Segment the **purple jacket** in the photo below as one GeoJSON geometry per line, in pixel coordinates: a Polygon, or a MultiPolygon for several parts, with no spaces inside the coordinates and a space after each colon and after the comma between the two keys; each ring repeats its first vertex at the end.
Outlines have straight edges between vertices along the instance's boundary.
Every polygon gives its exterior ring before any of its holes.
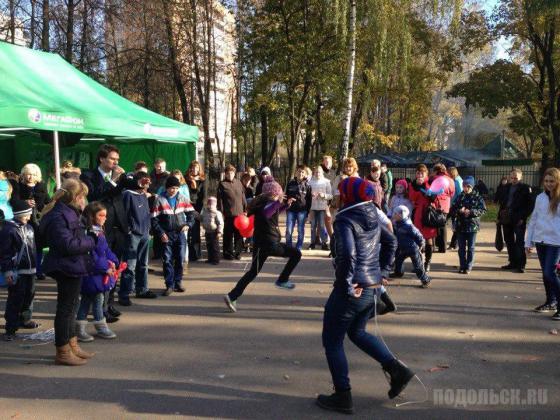
{"type": "Polygon", "coordinates": [[[82,283],[81,292],[84,294],[97,294],[112,289],[116,283],[116,279],[110,276],[108,284],[103,284],[103,280],[109,267],[109,262],[113,262],[117,268],[119,264],[118,259],[109,247],[104,234],[100,233],[98,236],[98,240],[97,244],[91,253],[91,255],[93,262],[93,272],[89,275],[83,278],[82,283]]]}
{"type": "Polygon", "coordinates": [[[71,277],[83,277],[92,272],[92,260],[89,252],[95,248],[95,242],[93,238],[86,235],[86,230],[80,220],[78,212],[71,207],[58,201],[52,210],[47,213],[40,221],[40,232],[42,237],[49,248],[49,251],[44,260],[43,265],[43,270],[46,274],[51,275],[58,273],[71,277]]]}

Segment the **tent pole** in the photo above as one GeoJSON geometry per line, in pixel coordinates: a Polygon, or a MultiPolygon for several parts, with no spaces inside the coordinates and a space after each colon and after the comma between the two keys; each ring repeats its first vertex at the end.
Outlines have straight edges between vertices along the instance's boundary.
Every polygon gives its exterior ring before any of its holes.
{"type": "Polygon", "coordinates": [[[57,189],[61,187],[60,161],[59,144],[59,138],[58,131],[54,131],[53,134],[54,157],[55,173],[55,177],[57,189]]]}

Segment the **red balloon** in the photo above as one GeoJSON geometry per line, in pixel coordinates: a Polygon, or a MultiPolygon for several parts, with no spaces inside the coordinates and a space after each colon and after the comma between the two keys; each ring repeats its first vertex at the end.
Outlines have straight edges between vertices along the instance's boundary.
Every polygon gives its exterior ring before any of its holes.
{"type": "Polygon", "coordinates": [[[250,224],[250,220],[249,219],[246,215],[242,214],[237,216],[236,216],[234,220],[234,225],[237,230],[241,232],[242,231],[249,228],[250,224]]]}
{"type": "Polygon", "coordinates": [[[249,222],[248,229],[249,227],[252,231],[254,228],[254,221],[255,217],[256,216],[252,215],[248,218],[249,222]]]}
{"type": "Polygon", "coordinates": [[[240,231],[240,235],[244,238],[249,238],[253,236],[254,232],[254,228],[248,228],[248,229],[240,231]]]}

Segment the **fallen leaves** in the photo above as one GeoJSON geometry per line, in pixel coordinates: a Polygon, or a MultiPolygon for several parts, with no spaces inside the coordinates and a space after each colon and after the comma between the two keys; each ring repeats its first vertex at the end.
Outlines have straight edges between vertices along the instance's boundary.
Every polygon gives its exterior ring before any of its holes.
{"type": "Polygon", "coordinates": [[[433,372],[442,371],[450,368],[450,366],[446,364],[439,364],[427,370],[428,372],[433,373],[433,372]]]}

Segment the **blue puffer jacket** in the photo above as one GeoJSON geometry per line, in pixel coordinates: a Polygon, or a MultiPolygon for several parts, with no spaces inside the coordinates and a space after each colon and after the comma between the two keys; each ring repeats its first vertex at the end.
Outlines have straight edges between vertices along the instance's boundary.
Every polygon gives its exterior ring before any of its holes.
{"type": "Polygon", "coordinates": [[[90,253],[95,246],[95,242],[93,238],[86,235],[86,230],[80,219],[78,212],[71,207],[61,202],[57,202],[52,210],[42,217],[39,229],[42,237],[50,249],[44,260],[42,270],[49,275],[55,275],[59,273],[69,277],[82,277],[89,274],[92,270],[92,261],[90,253]]]}
{"type": "Polygon", "coordinates": [[[383,226],[379,228],[381,229],[380,238],[380,243],[381,243],[379,255],[379,262],[382,276],[387,279],[392,270],[398,245],[397,237],[385,227],[383,226]]]}
{"type": "Polygon", "coordinates": [[[398,241],[399,253],[409,255],[417,253],[420,249],[424,247],[425,243],[424,237],[418,229],[408,220],[406,221],[402,220],[394,223],[394,230],[398,241]]]}
{"type": "Polygon", "coordinates": [[[364,202],[339,211],[335,219],[334,228],[336,254],[335,261],[335,288],[346,291],[347,295],[353,295],[354,289],[353,284],[358,284],[359,287],[366,287],[380,283],[382,278],[379,260],[381,229],[378,222],[375,206],[372,202],[364,202]]]}
{"type": "Polygon", "coordinates": [[[116,280],[114,277],[110,277],[108,282],[104,285],[104,278],[110,265],[109,263],[113,262],[117,268],[119,264],[118,259],[109,247],[107,241],[103,232],[99,232],[97,243],[91,254],[93,261],[93,270],[91,274],[83,278],[82,282],[81,291],[84,294],[96,294],[110,290],[116,285],[116,280]]]}

